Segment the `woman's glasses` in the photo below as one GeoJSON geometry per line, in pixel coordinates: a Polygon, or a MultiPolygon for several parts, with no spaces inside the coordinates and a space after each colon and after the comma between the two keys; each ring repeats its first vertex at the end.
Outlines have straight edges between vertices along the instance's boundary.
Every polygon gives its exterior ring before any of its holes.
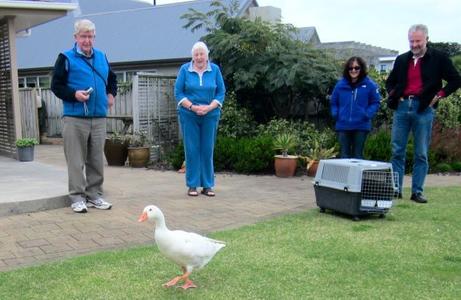
{"type": "Polygon", "coordinates": [[[357,66],[353,67],[348,67],[348,71],[352,71],[353,70],[358,71],[362,68],[360,66],[357,66]]]}

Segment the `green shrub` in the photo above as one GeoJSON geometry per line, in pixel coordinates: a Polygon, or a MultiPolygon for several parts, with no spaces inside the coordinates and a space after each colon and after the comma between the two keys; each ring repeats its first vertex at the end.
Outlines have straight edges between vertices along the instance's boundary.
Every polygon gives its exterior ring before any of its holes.
{"type": "Polygon", "coordinates": [[[295,122],[284,119],[273,119],[268,122],[269,123],[263,124],[259,124],[257,128],[257,134],[262,136],[265,135],[274,136],[285,133],[294,133],[295,129],[294,123],[295,122]]]}
{"type": "Polygon", "coordinates": [[[258,135],[266,135],[275,137],[275,136],[286,133],[290,133],[297,136],[298,144],[298,148],[294,151],[297,153],[304,156],[308,155],[309,149],[312,148],[315,143],[317,143],[323,148],[331,148],[337,146],[337,141],[335,132],[329,128],[325,128],[321,131],[317,130],[313,124],[308,122],[295,121],[291,121],[283,119],[274,119],[266,124],[262,124],[258,125],[258,135]]]}
{"type": "MultiPolygon", "coordinates": [[[[368,137],[365,145],[364,154],[365,159],[380,161],[390,162],[392,153],[391,144],[391,132],[386,130],[381,130],[377,132],[370,134],[368,137]]],[[[412,172],[414,159],[413,156],[413,139],[409,138],[406,149],[405,168],[405,173],[407,174],[412,172]]],[[[434,156],[429,151],[429,160],[430,162],[434,160],[434,156]]]]}
{"type": "Polygon", "coordinates": [[[110,140],[113,144],[129,144],[130,140],[132,136],[127,134],[123,134],[117,131],[112,132],[114,133],[108,134],[107,133],[106,138],[110,140]]]}
{"type": "Polygon", "coordinates": [[[236,98],[235,93],[231,92],[226,96],[226,101],[225,101],[218,130],[219,136],[226,137],[231,137],[235,138],[251,136],[255,134],[256,124],[252,115],[250,111],[245,108],[240,106],[237,102],[236,98]]]}
{"type": "MultiPolygon", "coordinates": [[[[272,170],[273,164],[273,157],[274,155],[272,138],[268,136],[261,136],[254,138],[239,138],[223,137],[219,136],[216,142],[214,152],[214,167],[215,171],[232,171],[246,174],[267,172],[272,170]]],[[[167,161],[176,169],[180,168],[184,160],[184,148],[182,140],[178,145],[171,150],[167,156],[167,161]]]]}
{"type": "Polygon", "coordinates": [[[273,158],[274,154],[273,149],[273,142],[271,136],[259,136],[255,138],[243,138],[239,140],[236,149],[238,152],[233,167],[236,172],[245,174],[266,172],[273,169],[273,158]]]}
{"type": "Polygon", "coordinates": [[[238,153],[236,153],[238,143],[238,139],[230,137],[222,136],[218,136],[215,146],[214,155],[214,168],[216,171],[233,170],[233,164],[235,160],[238,156],[238,153]]]}
{"type": "Polygon", "coordinates": [[[457,172],[461,172],[461,161],[456,161],[458,162],[453,162],[451,165],[452,170],[457,172]]]}
{"type": "Polygon", "coordinates": [[[369,135],[366,141],[364,152],[364,158],[371,160],[380,161],[391,161],[391,133],[385,130],[381,130],[377,132],[369,135]]]}
{"type": "Polygon", "coordinates": [[[452,171],[452,169],[450,165],[451,164],[445,163],[439,163],[435,166],[435,170],[433,171],[439,172],[443,172],[441,173],[448,172],[452,171]]]}
{"type": "Polygon", "coordinates": [[[37,140],[38,139],[32,138],[22,138],[17,140],[16,141],[16,147],[20,148],[34,146],[39,144],[37,140]]]}
{"type": "Polygon", "coordinates": [[[438,121],[442,125],[442,129],[447,128],[458,128],[461,124],[461,91],[457,91],[459,92],[454,93],[445,99],[443,99],[439,103],[438,107],[436,111],[436,117],[438,121]]]}
{"type": "Polygon", "coordinates": [[[173,148],[169,151],[166,157],[167,162],[175,169],[180,169],[185,159],[183,142],[181,139],[178,144],[173,148]]]}

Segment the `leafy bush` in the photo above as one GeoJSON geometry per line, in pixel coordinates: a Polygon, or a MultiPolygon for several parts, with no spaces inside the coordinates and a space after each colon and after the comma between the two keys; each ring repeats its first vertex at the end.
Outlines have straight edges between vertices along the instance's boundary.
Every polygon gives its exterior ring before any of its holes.
{"type": "Polygon", "coordinates": [[[39,144],[37,140],[38,139],[32,138],[22,138],[17,140],[16,141],[16,147],[21,148],[28,147],[32,146],[37,145],[39,144]]]}
{"type": "MultiPolygon", "coordinates": [[[[391,144],[391,132],[386,130],[381,130],[369,135],[366,142],[364,152],[364,158],[370,160],[390,162],[392,153],[391,144]]],[[[405,169],[406,173],[411,173],[413,166],[413,144],[412,139],[409,139],[407,146],[405,164],[405,169]]]]}
{"type": "Polygon", "coordinates": [[[339,148],[337,139],[335,131],[329,128],[325,128],[321,131],[320,131],[312,127],[313,131],[308,128],[299,132],[299,138],[302,140],[300,153],[309,155],[312,149],[320,147],[320,151],[325,153],[329,153],[335,155],[338,153],[334,150],[339,148]]]}
{"type": "Polygon", "coordinates": [[[257,130],[257,134],[260,135],[265,135],[274,136],[285,133],[293,133],[294,130],[295,132],[295,127],[294,122],[284,119],[273,119],[268,122],[269,123],[263,124],[259,124],[257,130]]]}
{"type": "Polygon", "coordinates": [[[218,130],[220,136],[237,138],[242,137],[246,137],[251,136],[255,134],[256,123],[250,111],[245,108],[240,106],[237,102],[236,98],[235,93],[229,92],[226,97],[226,101],[225,101],[218,130]]]}
{"type": "Polygon", "coordinates": [[[436,172],[440,172],[445,173],[443,172],[448,172],[452,171],[452,169],[450,165],[451,164],[445,163],[439,163],[435,166],[434,171],[436,172]]]}
{"type": "Polygon", "coordinates": [[[336,139],[335,132],[329,128],[325,128],[321,131],[317,130],[311,122],[291,121],[284,119],[273,119],[266,124],[262,124],[258,125],[258,134],[263,135],[276,136],[285,133],[290,133],[296,136],[298,141],[298,149],[296,149],[296,153],[303,155],[308,155],[309,149],[312,148],[315,143],[317,143],[323,148],[330,148],[335,147],[337,143],[336,139]]]}
{"type": "Polygon", "coordinates": [[[461,162],[459,161],[455,162],[454,161],[451,165],[452,170],[457,172],[461,172],[461,162]]]}
{"type": "Polygon", "coordinates": [[[368,74],[375,82],[378,85],[381,98],[380,105],[375,117],[373,119],[372,123],[374,128],[388,128],[392,122],[392,117],[393,111],[388,108],[386,100],[388,96],[385,86],[385,82],[387,78],[388,74],[384,73],[380,73],[373,68],[371,68],[368,74]]]}
{"type": "Polygon", "coordinates": [[[273,161],[273,142],[271,137],[265,136],[259,136],[255,138],[242,138],[238,139],[226,137],[218,137],[214,154],[214,162],[215,170],[218,171],[230,170],[239,173],[246,173],[244,174],[266,172],[271,170],[273,161]]]}
{"type": "Polygon", "coordinates": [[[247,174],[252,173],[256,173],[265,172],[273,168],[273,142],[271,136],[259,136],[256,138],[244,138],[240,139],[238,143],[238,147],[233,149],[238,149],[238,159],[234,162],[233,169],[237,172],[247,174]]]}
{"type": "Polygon", "coordinates": [[[185,159],[183,141],[181,140],[171,151],[170,150],[166,156],[166,159],[171,166],[175,169],[180,169],[185,159]]]}
{"type": "Polygon", "coordinates": [[[366,141],[364,152],[364,156],[366,159],[378,161],[391,161],[391,133],[385,130],[381,130],[369,135],[366,141]]]}
{"type": "Polygon", "coordinates": [[[136,131],[128,138],[129,142],[129,147],[149,147],[150,145],[147,134],[145,131],[136,131]]]}
{"type": "Polygon", "coordinates": [[[233,164],[238,157],[238,153],[236,153],[236,149],[238,144],[238,139],[230,137],[222,136],[218,136],[215,146],[214,155],[214,168],[216,171],[233,170],[233,164]]]}
{"type": "Polygon", "coordinates": [[[119,132],[116,131],[112,133],[107,135],[107,139],[109,139],[112,143],[123,144],[129,144],[131,137],[131,135],[123,134],[119,132]]]}
{"type": "MultiPolygon", "coordinates": [[[[253,173],[258,173],[270,171],[273,163],[273,142],[271,137],[261,136],[254,138],[242,138],[238,139],[229,137],[223,137],[219,136],[216,142],[214,153],[214,167],[215,171],[223,171],[228,170],[246,174],[253,173]]],[[[184,161],[184,150],[182,140],[175,148],[170,151],[167,160],[175,169],[179,169],[184,161]]]]}
{"type": "Polygon", "coordinates": [[[447,128],[456,128],[461,126],[461,91],[459,91],[442,100],[439,103],[438,107],[436,111],[437,115],[437,120],[442,124],[442,129],[447,128]]]}

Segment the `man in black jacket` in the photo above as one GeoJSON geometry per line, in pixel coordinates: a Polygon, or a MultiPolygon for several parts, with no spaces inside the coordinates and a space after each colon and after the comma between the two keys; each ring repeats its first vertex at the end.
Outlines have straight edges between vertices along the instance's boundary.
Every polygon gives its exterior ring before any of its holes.
{"type": "Polygon", "coordinates": [[[399,199],[401,197],[403,178],[405,171],[405,156],[409,133],[412,132],[414,141],[414,158],[412,180],[412,189],[411,200],[420,203],[428,202],[423,193],[424,182],[429,167],[428,162],[428,152],[431,136],[433,120],[438,101],[456,91],[461,85],[461,77],[449,58],[441,52],[427,47],[428,31],[426,25],[418,24],[410,27],[408,34],[410,49],[411,50],[398,56],[391,72],[386,82],[386,88],[389,95],[388,104],[389,108],[394,109],[392,135],[392,160],[393,170],[399,174],[399,199]],[[446,80],[446,86],[442,85],[442,80],[446,80]]]}

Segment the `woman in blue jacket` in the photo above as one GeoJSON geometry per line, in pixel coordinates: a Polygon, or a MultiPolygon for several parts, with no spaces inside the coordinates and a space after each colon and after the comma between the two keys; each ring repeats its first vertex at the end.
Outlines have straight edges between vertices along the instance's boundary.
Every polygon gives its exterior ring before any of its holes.
{"type": "Polygon", "coordinates": [[[368,134],[371,129],[371,120],[375,115],[379,107],[380,99],[379,89],[376,83],[367,76],[367,69],[365,61],[361,58],[355,56],[348,59],[344,65],[343,74],[343,78],[338,81],[331,96],[331,112],[336,124],[335,128],[337,132],[340,145],[340,154],[341,158],[355,158],[362,159],[364,146],[368,134]]]}
{"type": "Polygon", "coordinates": [[[188,196],[198,196],[197,187],[203,187],[201,193],[207,196],[214,196],[215,194],[213,190],[214,184],[213,154],[218,125],[225,94],[225,88],[223,78],[219,67],[215,64],[209,62],[208,55],[209,52],[207,46],[202,42],[196,42],[192,48],[192,61],[182,65],[179,71],[175,85],[175,95],[178,105],[178,111],[183,137],[185,151],[186,165],[186,184],[188,187],[188,196]]]}

